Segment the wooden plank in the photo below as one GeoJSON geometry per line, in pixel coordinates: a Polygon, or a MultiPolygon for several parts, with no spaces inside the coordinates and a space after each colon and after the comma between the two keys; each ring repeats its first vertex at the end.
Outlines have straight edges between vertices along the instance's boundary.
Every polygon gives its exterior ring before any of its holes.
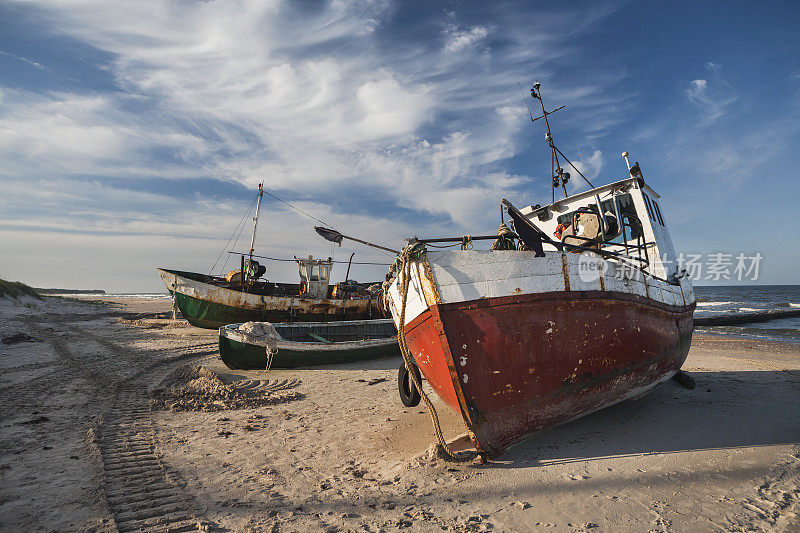
{"type": "Polygon", "coordinates": [[[313,338],[319,341],[327,343],[332,343],[332,341],[328,340],[323,337],[312,332],[307,333],[313,338]]]}

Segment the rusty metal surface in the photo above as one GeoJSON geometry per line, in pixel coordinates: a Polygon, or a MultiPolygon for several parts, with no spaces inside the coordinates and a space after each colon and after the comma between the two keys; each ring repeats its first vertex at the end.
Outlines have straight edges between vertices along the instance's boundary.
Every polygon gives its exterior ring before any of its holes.
{"type": "Polygon", "coordinates": [[[433,317],[431,311],[427,310],[412,321],[405,329],[407,343],[422,374],[440,398],[453,410],[460,412],[459,402],[452,383],[447,363],[449,356],[445,354],[446,338],[440,337],[438,317],[433,317]]]}
{"type": "Polygon", "coordinates": [[[562,423],[646,391],[678,370],[687,355],[691,339],[693,305],[677,307],[626,294],[594,291],[513,296],[442,305],[422,315],[411,324],[406,338],[425,377],[447,404],[457,411],[462,411],[458,399],[463,395],[467,410],[465,422],[485,450],[497,453],[530,433],[562,423]]]}
{"type": "Polygon", "coordinates": [[[373,299],[325,299],[321,300],[294,296],[272,296],[247,293],[198,281],[184,277],[169,271],[158,269],[169,291],[182,295],[178,300],[181,312],[192,323],[197,326],[215,328],[228,323],[252,320],[275,321],[280,322],[296,320],[324,320],[365,319],[382,317],[373,299]]]}

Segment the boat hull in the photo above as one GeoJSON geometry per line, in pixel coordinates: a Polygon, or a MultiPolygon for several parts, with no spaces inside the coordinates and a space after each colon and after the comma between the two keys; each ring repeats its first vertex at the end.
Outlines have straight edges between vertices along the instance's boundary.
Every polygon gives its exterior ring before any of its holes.
{"type": "MultiPolygon", "coordinates": [[[[310,366],[351,363],[400,355],[399,348],[395,339],[392,343],[360,349],[351,349],[333,350],[322,352],[279,346],[277,352],[273,357],[271,368],[292,368],[310,366]]],[[[221,336],[219,340],[220,358],[229,369],[266,369],[266,356],[265,347],[229,339],[221,336]]]]}
{"type": "Polygon", "coordinates": [[[193,326],[209,329],[216,329],[227,324],[251,321],[264,321],[269,322],[358,320],[375,318],[380,315],[374,300],[344,300],[326,299],[322,300],[290,296],[274,296],[253,294],[211,284],[191,278],[204,276],[198,274],[164,269],[157,269],[182,315],[193,326]]]}
{"type": "MultiPolygon", "coordinates": [[[[679,370],[689,351],[695,302],[691,284],[685,278],[674,284],[649,276],[630,277],[618,264],[598,257],[555,252],[541,258],[529,251],[469,251],[427,252],[413,263],[405,310],[405,339],[424,377],[446,404],[461,414],[476,449],[494,456],[524,437],[644,393],[679,370]],[[597,262],[596,275],[587,276],[581,264],[597,262]]],[[[389,287],[389,301],[395,324],[399,324],[402,301],[397,278],[389,287]]]]}
{"type": "MultiPolygon", "coordinates": [[[[291,368],[309,366],[349,363],[400,355],[396,334],[391,320],[383,319],[379,320],[292,324],[273,324],[277,331],[287,336],[277,341],[273,353],[270,368],[291,368]],[[293,340],[299,338],[309,339],[303,331],[323,333],[326,337],[317,335],[317,339],[342,339],[344,334],[349,340],[342,340],[335,342],[313,342],[293,340]]],[[[239,329],[242,324],[231,324],[220,328],[219,335],[219,348],[222,361],[231,369],[267,369],[267,343],[265,337],[254,333],[247,333],[239,329]]]]}
{"type": "Polygon", "coordinates": [[[515,296],[433,306],[406,326],[406,339],[418,365],[430,384],[450,407],[462,412],[481,451],[493,454],[501,451],[528,434],[557,425],[646,392],[675,373],[685,361],[691,343],[693,306],[684,308],[654,304],[646,299],[625,294],[571,292],[515,296]]]}

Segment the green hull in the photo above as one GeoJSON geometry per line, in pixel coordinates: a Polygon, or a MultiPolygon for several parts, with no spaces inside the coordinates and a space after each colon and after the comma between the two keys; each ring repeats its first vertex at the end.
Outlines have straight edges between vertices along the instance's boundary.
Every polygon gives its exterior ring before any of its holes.
{"type": "Polygon", "coordinates": [[[295,321],[306,322],[371,319],[378,313],[371,308],[360,312],[349,312],[342,314],[332,314],[328,312],[299,312],[291,313],[289,309],[271,310],[260,310],[244,309],[193,297],[177,292],[169,291],[175,296],[176,304],[182,315],[193,326],[209,329],[216,329],[228,324],[252,321],[273,322],[277,323],[295,321]]]}
{"type": "MultiPolygon", "coordinates": [[[[279,348],[272,361],[271,368],[287,368],[346,363],[396,356],[400,355],[399,347],[396,342],[387,345],[350,349],[318,351],[311,349],[295,349],[279,348]]],[[[220,357],[229,369],[266,369],[266,352],[264,347],[240,342],[220,336],[219,341],[220,357]]]]}
{"type": "Polygon", "coordinates": [[[262,318],[263,312],[234,307],[188,296],[179,292],[174,293],[176,304],[182,315],[192,326],[209,329],[217,329],[222,326],[233,323],[252,321],[269,321],[262,318]]]}

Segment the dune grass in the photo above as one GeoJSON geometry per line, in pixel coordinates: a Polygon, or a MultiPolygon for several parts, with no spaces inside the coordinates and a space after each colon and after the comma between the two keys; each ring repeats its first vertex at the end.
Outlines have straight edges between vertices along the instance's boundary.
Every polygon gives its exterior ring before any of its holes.
{"type": "Polygon", "coordinates": [[[29,295],[41,299],[38,293],[31,287],[21,282],[14,282],[5,280],[0,277],[0,298],[7,295],[16,299],[23,295],[29,295]]]}

